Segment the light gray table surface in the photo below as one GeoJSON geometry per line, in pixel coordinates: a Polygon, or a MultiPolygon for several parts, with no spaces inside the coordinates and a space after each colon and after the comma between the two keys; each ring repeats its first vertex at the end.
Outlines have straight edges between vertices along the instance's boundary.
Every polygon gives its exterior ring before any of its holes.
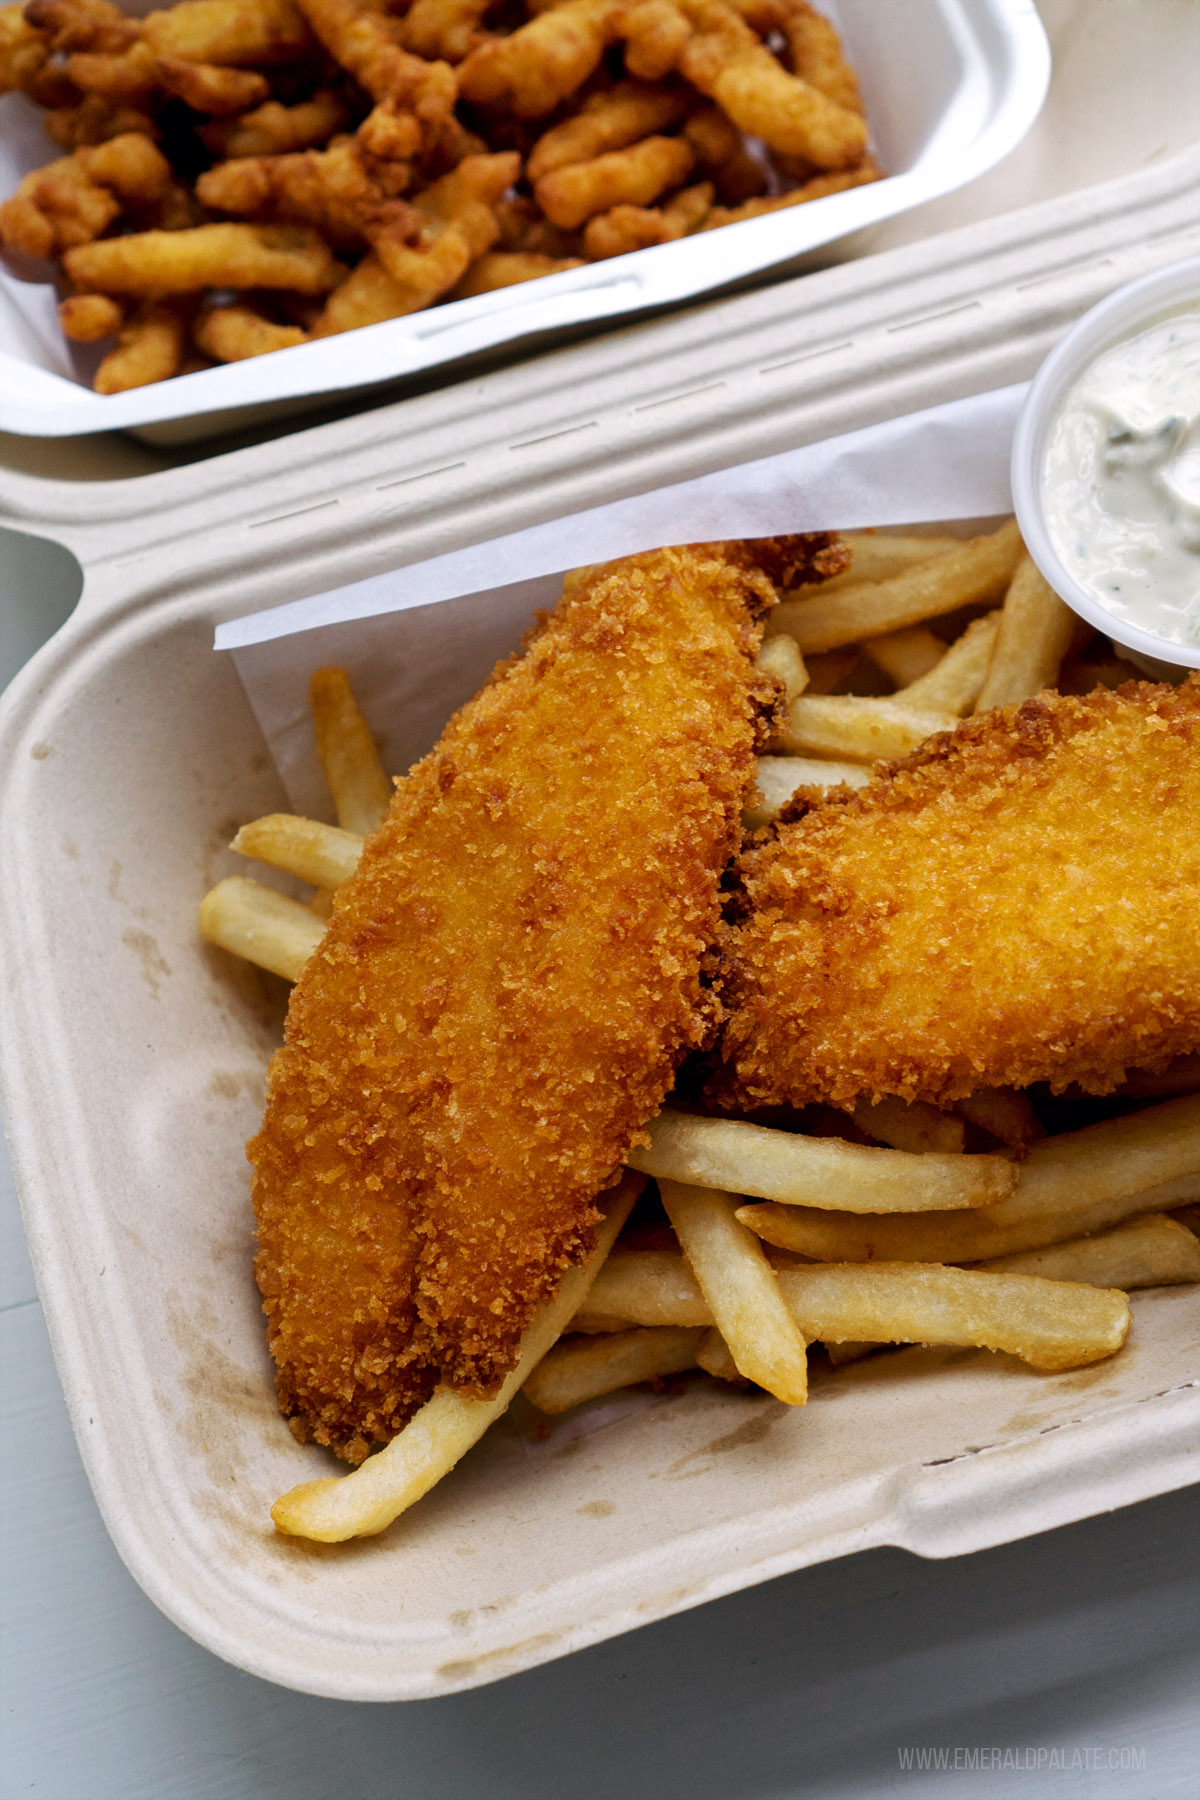
{"type": "MultiPolygon", "coordinates": [[[[273,1687],[221,1663],[162,1618],[125,1571],[105,1533],[74,1446],[24,1244],[7,1156],[0,1152],[0,1797],[96,1800],[516,1800],[547,1795],[596,1800],[876,1800],[886,1796],[1086,1796],[1088,1800],[1195,1800],[1200,1790],[1200,1509],[1195,1488],[965,1559],[929,1563],[901,1551],[878,1550],[801,1572],[481,1690],[421,1704],[369,1706],[312,1698],[273,1687]]],[[[63,615],[50,555],[0,530],[0,684],[63,615]]]]}

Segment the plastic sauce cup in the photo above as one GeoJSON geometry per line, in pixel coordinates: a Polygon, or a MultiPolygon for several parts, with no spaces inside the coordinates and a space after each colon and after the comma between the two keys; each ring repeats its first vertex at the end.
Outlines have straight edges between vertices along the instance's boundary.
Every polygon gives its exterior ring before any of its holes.
{"type": "Polygon", "coordinates": [[[1186,669],[1200,667],[1200,647],[1173,642],[1115,615],[1064,566],[1048,532],[1044,510],[1044,461],[1048,434],[1066,393],[1102,353],[1175,308],[1200,298],[1200,257],[1169,266],[1126,285],[1084,315],[1046,358],[1032,384],[1017,425],[1012,451],[1011,480],[1014,508],[1025,546],[1048,583],[1073,610],[1120,645],[1131,661],[1156,678],[1178,681],[1186,669]]]}

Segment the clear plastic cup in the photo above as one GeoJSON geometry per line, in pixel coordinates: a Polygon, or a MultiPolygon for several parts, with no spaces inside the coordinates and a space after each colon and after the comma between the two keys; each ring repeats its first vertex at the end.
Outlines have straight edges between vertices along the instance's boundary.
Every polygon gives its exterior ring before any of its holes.
{"type": "Polygon", "coordinates": [[[1054,546],[1045,520],[1043,470],[1048,431],[1068,390],[1101,353],[1178,306],[1200,299],[1200,257],[1171,265],[1126,285],[1084,315],[1043,363],[1032,384],[1015,432],[1010,471],[1015,514],[1028,551],[1049,584],[1079,615],[1111,637],[1140,668],[1159,679],[1179,680],[1187,669],[1200,667],[1200,647],[1173,642],[1110,612],[1063,564],[1054,546]]]}

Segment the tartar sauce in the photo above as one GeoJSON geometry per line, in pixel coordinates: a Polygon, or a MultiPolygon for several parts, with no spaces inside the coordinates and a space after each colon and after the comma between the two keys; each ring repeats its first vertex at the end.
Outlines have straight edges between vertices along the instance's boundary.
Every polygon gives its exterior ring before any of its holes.
{"type": "Polygon", "coordinates": [[[1042,472],[1045,523],[1059,558],[1081,586],[1111,613],[1169,642],[1200,645],[1200,304],[1191,304],[1168,313],[1102,353],[1068,391],[1049,427],[1042,472]]]}

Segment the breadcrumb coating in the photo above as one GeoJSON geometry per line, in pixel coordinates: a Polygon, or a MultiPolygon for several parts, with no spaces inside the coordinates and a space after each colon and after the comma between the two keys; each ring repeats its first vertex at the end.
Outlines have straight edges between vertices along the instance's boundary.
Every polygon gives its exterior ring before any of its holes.
{"type": "Polygon", "coordinates": [[[654,552],[583,573],[531,640],[450,723],[436,749],[399,784],[388,818],[366,845],[358,873],[339,891],[329,929],[293,991],[284,1046],[273,1059],[264,1126],[250,1145],[259,1238],[257,1265],[282,1407],[298,1437],[330,1445],[351,1463],[394,1434],[439,1381],[472,1396],[492,1393],[513,1363],[521,1333],[566,1267],[587,1255],[598,1192],[612,1182],[684,1055],[712,1035],[716,1010],[701,973],[718,931],[721,874],[737,848],[740,813],[754,785],[754,753],[777,688],[753,668],[763,613],[775,595],[760,566],[814,578],[846,559],[824,536],[751,547],[721,545],[654,552]]]}
{"type": "Polygon", "coordinates": [[[710,1100],[723,1108],[827,1102],[840,1106],[888,1094],[945,1105],[981,1087],[1021,1086],[1040,1081],[1105,1094],[1120,1083],[1127,1067],[1162,1068],[1171,1057],[1200,1049],[1200,675],[1177,687],[1136,683],[1074,699],[1050,693],[976,717],[877,774],[869,787],[794,802],[773,833],[751,845],[740,864],[740,893],[723,941],[724,1001],[730,1015],[706,1083],[710,1100]]]}

